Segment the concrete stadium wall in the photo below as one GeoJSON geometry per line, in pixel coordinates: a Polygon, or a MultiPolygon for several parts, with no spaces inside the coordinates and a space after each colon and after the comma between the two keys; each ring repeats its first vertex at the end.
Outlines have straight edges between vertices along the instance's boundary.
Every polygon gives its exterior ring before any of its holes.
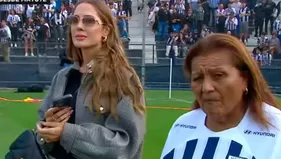
{"type": "MultiPolygon", "coordinates": [[[[1,64],[0,69],[0,87],[18,87],[27,86],[31,84],[39,84],[43,86],[49,85],[52,79],[55,74],[61,68],[56,64],[46,64],[42,62],[40,65],[36,64],[16,63],[18,64],[1,64]]],[[[169,66],[165,65],[157,65],[147,65],[145,71],[145,75],[146,87],[153,88],[168,88],[169,82],[169,66]]],[[[281,73],[281,68],[261,68],[262,72],[269,85],[273,87],[281,87],[281,79],[280,81],[281,73]]],[[[188,80],[184,77],[183,72],[183,65],[177,65],[173,67],[172,88],[189,88],[188,80]]],[[[134,67],[140,78],[141,76],[141,65],[135,65],[134,67]]]]}

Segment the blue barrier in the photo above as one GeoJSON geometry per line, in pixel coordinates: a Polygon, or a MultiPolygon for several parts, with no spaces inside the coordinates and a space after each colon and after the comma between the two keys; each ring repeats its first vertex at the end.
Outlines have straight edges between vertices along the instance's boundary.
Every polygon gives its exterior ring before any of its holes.
{"type": "MultiPolygon", "coordinates": [[[[58,70],[61,69],[57,64],[30,64],[26,63],[4,64],[2,63],[0,66],[0,87],[16,87],[27,86],[31,84],[39,84],[43,86],[49,85],[53,77],[58,70]]],[[[152,88],[160,88],[164,89],[168,88],[169,84],[169,72],[170,66],[166,65],[157,65],[153,64],[145,66],[145,87],[152,88]]],[[[281,79],[280,81],[281,73],[281,68],[262,68],[261,70],[265,78],[268,83],[274,90],[281,91],[280,86],[281,88],[281,79]]],[[[173,68],[172,84],[172,88],[176,89],[183,88],[190,88],[189,81],[184,77],[183,70],[183,65],[174,65],[173,68]]],[[[138,65],[133,65],[140,78],[141,76],[141,70],[142,66],[138,65]]]]}

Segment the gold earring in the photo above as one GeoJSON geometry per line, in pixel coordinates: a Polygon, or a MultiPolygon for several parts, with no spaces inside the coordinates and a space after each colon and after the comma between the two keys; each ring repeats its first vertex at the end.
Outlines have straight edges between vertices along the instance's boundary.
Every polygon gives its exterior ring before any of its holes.
{"type": "Polygon", "coordinates": [[[248,88],[246,87],[244,91],[246,96],[248,93],[248,88]]]}
{"type": "Polygon", "coordinates": [[[103,42],[106,42],[107,38],[107,36],[103,36],[103,42]]]}

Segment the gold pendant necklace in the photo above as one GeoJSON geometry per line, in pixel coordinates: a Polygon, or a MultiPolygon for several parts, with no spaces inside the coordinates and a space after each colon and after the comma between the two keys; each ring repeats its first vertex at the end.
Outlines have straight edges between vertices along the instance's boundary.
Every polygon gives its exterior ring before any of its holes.
{"type": "Polygon", "coordinates": [[[88,64],[87,63],[85,67],[80,67],[80,72],[88,74],[91,74],[92,72],[92,68],[94,64],[94,60],[91,60],[88,64]]]}

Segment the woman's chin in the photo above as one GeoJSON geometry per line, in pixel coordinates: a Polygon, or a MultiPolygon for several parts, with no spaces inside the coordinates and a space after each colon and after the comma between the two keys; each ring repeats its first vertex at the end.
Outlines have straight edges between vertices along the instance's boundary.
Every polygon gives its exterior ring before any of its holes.
{"type": "Polygon", "coordinates": [[[224,113],[220,111],[212,110],[204,110],[205,114],[210,117],[214,118],[218,118],[222,116],[223,116],[224,113]]]}
{"type": "Polygon", "coordinates": [[[74,42],[74,46],[77,48],[86,48],[91,46],[87,43],[83,41],[76,41],[78,42],[74,42]]]}
{"type": "Polygon", "coordinates": [[[207,116],[214,117],[219,117],[223,115],[224,113],[221,109],[217,108],[220,106],[205,105],[202,107],[202,109],[205,113],[207,116]]]}

